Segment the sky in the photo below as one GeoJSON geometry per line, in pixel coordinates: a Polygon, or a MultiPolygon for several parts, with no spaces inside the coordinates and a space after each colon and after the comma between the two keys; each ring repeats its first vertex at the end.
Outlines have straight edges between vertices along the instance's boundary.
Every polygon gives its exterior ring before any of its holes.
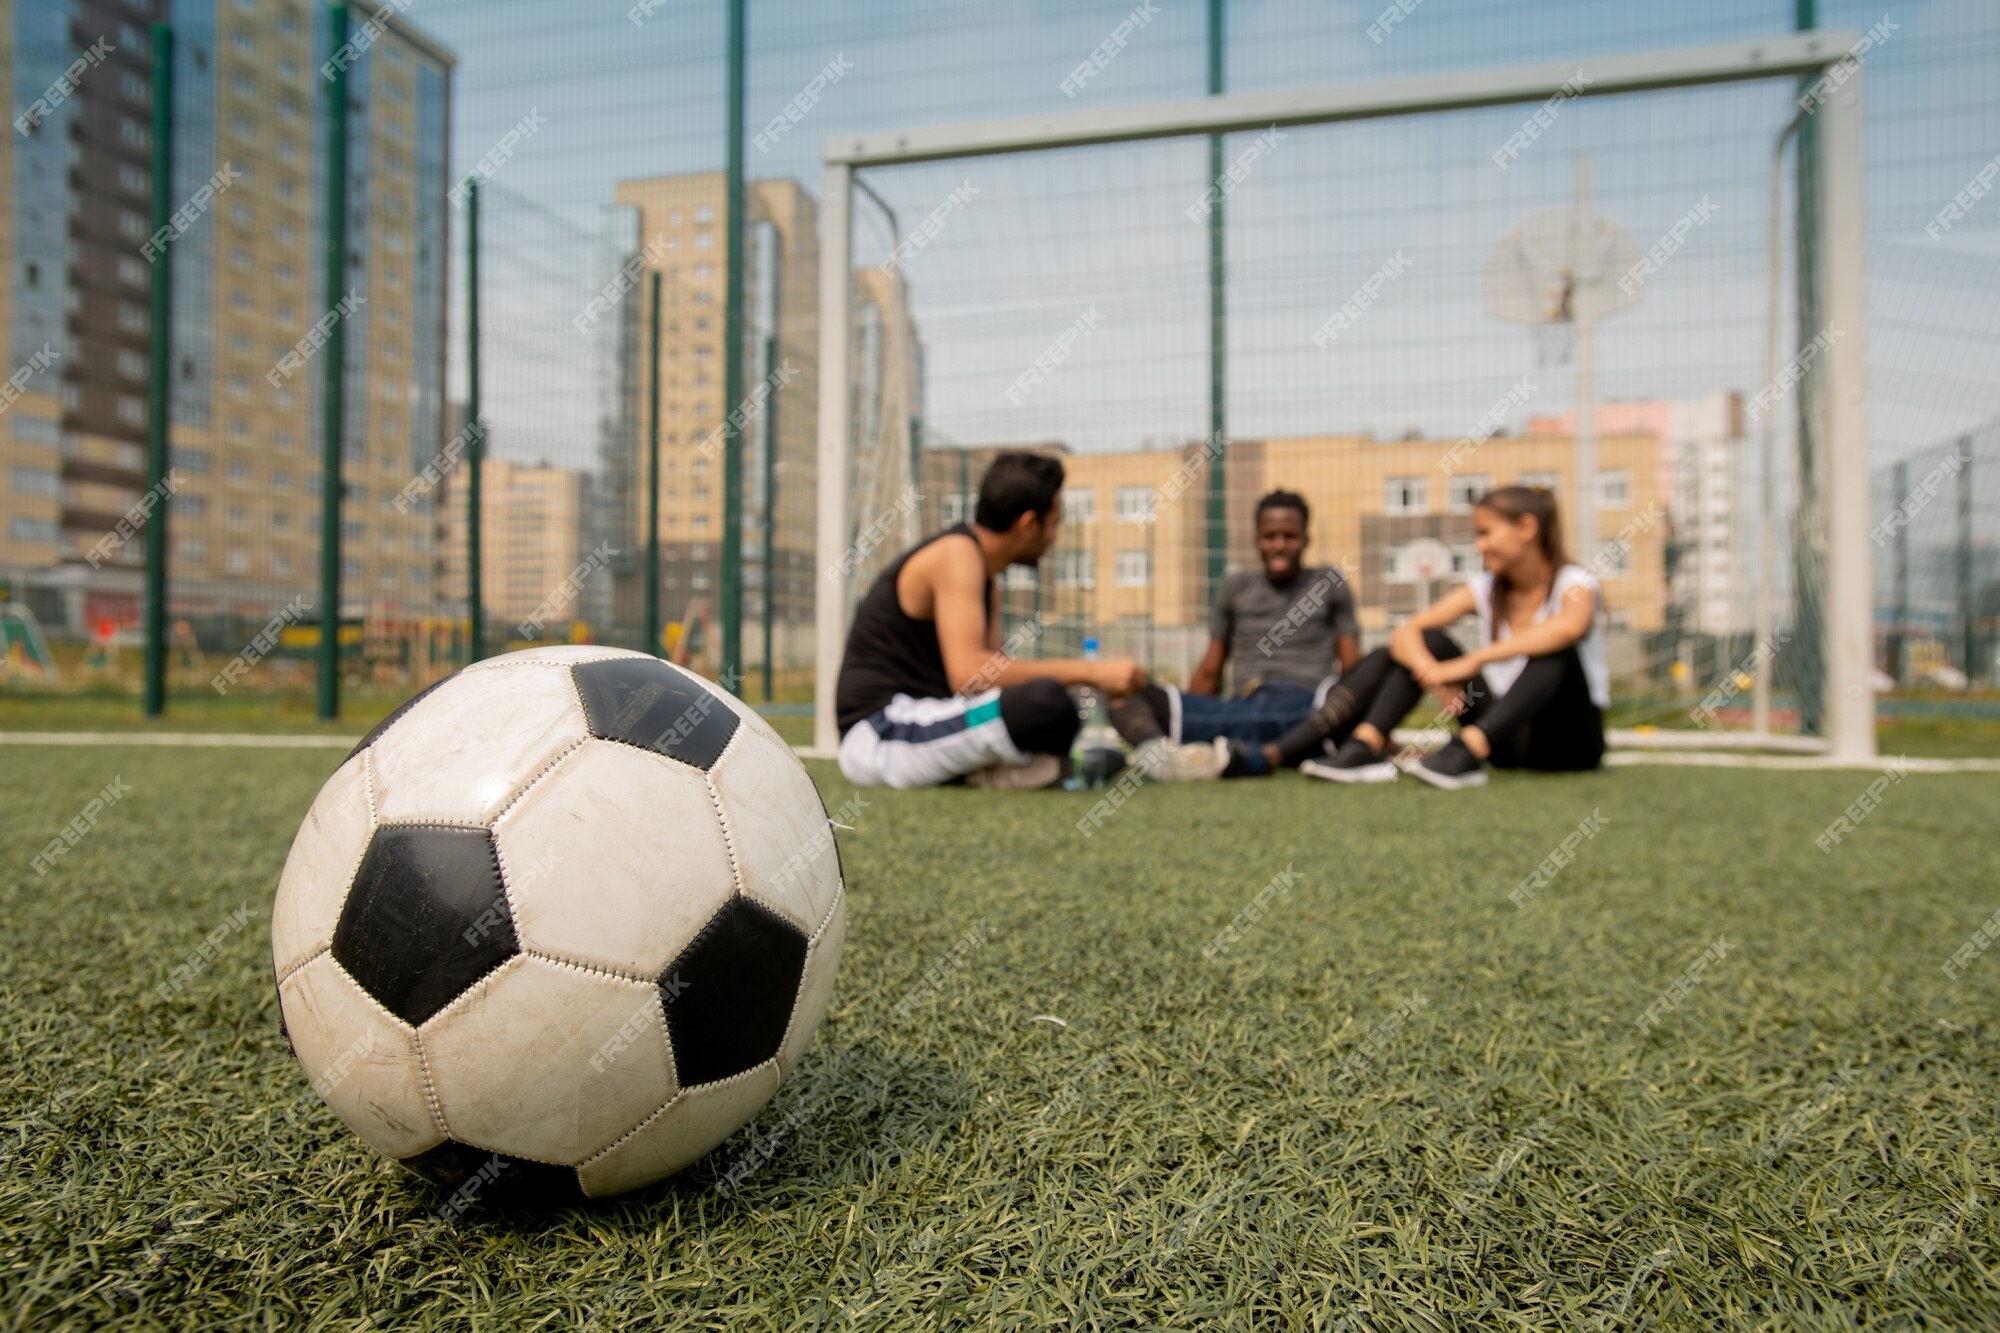
{"type": "MultiPolygon", "coordinates": [[[[1705,215],[1628,311],[1603,324],[1597,353],[1599,400],[1755,392],[1763,380],[1770,146],[1796,95],[1787,81],[1566,103],[1543,135],[1503,171],[1490,157],[1534,108],[1499,108],[1289,131],[1252,158],[1227,200],[1229,432],[1237,436],[1356,431],[1457,437],[1526,375],[1535,393],[1515,416],[1570,407],[1576,387],[1565,367],[1539,367],[1532,332],[1489,316],[1481,298],[1486,266],[1504,235],[1532,214],[1573,202],[1578,154],[1589,155],[1594,209],[1644,251],[1693,209],[1705,215]],[[1387,263],[1399,270],[1329,346],[1311,337],[1387,263]]],[[[868,171],[908,230],[964,185],[977,191],[904,268],[926,354],[928,425],[939,437],[965,442],[1059,438],[1084,449],[1184,442],[1207,433],[1207,228],[1185,214],[1209,182],[1205,143],[1161,142],[868,171]],[[1090,325],[1057,368],[1026,394],[1007,391],[1080,318],[1090,325]]],[[[591,448],[591,348],[568,321],[607,277],[602,240],[616,180],[722,167],[725,84],[723,5],[665,0],[634,24],[625,0],[411,0],[405,15],[458,52],[453,161],[464,170],[532,110],[546,121],[494,175],[486,197],[487,405],[499,449],[582,463],[591,448]]],[[[1891,6],[1827,3],[1823,26],[1892,26],[1867,65],[1870,394],[1872,456],[1887,462],[2000,413],[2000,197],[1936,240],[1923,228],[2000,148],[2000,8],[1980,0],[1918,0],[1891,6]]],[[[754,134],[832,61],[845,70],[769,149],[747,149],[751,176],[794,176],[816,192],[827,135],[1194,97],[1205,90],[1205,5],[1153,0],[1121,49],[1072,97],[1061,83],[1135,8],[1101,3],[750,0],[747,119],[754,134]]],[[[1774,34],[1790,28],[1792,0],[1640,6],[1621,0],[1421,0],[1375,41],[1373,4],[1229,0],[1226,84],[1231,91],[1283,89],[1666,48],[1774,34]]],[[[866,201],[857,206],[856,263],[879,262],[892,243],[885,218],[866,201]]],[[[1258,135],[1227,138],[1225,163],[1250,151],[1258,135]]]]}

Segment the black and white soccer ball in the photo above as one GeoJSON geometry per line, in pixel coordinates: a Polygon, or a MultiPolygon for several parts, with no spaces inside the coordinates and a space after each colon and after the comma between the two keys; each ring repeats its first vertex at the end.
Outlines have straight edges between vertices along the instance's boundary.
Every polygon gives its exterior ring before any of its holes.
{"type": "Polygon", "coordinates": [[[326,783],[296,836],[278,888],[271,933],[283,1025],[318,1094],[370,1145],[441,1184],[504,1174],[557,1182],[598,1198],[639,1187],[686,1167],[752,1119],[796,1065],[826,1010],[844,933],[845,907],[838,853],[823,803],[799,760],[758,715],[697,675],[642,653],[577,645],[514,653],[472,665],[412,698],[371,732],[326,783]]]}

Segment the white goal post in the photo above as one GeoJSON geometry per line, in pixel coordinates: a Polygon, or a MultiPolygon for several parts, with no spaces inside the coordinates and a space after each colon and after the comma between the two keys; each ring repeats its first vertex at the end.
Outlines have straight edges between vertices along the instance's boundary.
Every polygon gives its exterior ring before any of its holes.
{"type": "Polygon", "coordinates": [[[815,751],[831,755],[838,743],[834,706],[835,684],[855,591],[843,557],[848,543],[852,445],[853,196],[857,169],[1091,145],[1211,135],[1540,102],[1558,95],[1594,97],[1789,77],[1817,77],[1840,65],[1840,75],[1814,110],[1821,164],[1814,210],[1822,311],[1827,326],[1839,330],[1821,363],[1827,394],[1820,442],[1824,487],[1811,523],[1825,547],[1824,690],[1822,720],[1828,758],[1844,763],[1874,756],[1872,610],[1867,412],[1861,65],[1850,53],[1861,38],[1857,30],[1820,30],[1721,44],[1279,92],[1228,94],[1162,103],[834,137],[825,143],[820,214],[820,309],[817,558],[822,581],[816,598],[815,751]],[[1588,82],[1573,83],[1581,65],[1588,82]]]}

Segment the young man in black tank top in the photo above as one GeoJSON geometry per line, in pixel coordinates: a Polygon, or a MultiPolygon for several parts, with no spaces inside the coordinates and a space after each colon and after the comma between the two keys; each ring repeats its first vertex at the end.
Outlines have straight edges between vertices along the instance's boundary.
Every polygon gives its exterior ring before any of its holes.
{"type": "Polygon", "coordinates": [[[842,773],[861,786],[923,787],[966,778],[982,786],[1053,786],[1080,725],[1068,685],[1089,685],[1117,698],[1144,687],[1147,672],[1134,660],[1014,659],[1002,653],[995,578],[1011,564],[1034,565],[1055,542],[1061,521],[1062,463],[1053,457],[1019,452],[997,456],[981,481],[973,522],[939,532],[905,554],[883,572],[862,600],[850,629],[836,691],[842,773]]]}

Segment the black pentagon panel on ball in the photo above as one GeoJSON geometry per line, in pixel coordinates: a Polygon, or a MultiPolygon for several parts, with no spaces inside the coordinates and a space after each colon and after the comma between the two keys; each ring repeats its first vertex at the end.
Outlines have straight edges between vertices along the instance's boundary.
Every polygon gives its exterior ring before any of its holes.
{"type": "Polygon", "coordinates": [[[782,1044],[798,992],[809,941],[789,920],[739,895],[723,906],[661,977],[660,983],[679,1081],[683,1088],[729,1078],[776,1056],[782,1044]]]}
{"type": "Polygon", "coordinates": [[[401,1160],[401,1165],[436,1187],[451,1192],[454,1213],[466,1211],[477,1202],[493,1204],[513,1203],[543,1205],[580,1201],[584,1198],[575,1169],[512,1157],[449,1140],[417,1156],[401,1160]]]}
{"type": "Polygon", "coordinates": [[[412,1025],[420,1025],[519,950],[492,836],[485,830],[414,826],[388,826],[377,829],[361,862],[334,931],[332,956],[384,1007],[412,1025]]]}
{"type": "Polygon", "coordinates": [[[370,746],[419,702],[453,678],[448,676],[431,684],[405,700],[373,727],[349,753],[342,762],[349,760],[370,746]]]}
{"type": "Polygon", "coordinates": [[[572,668],[593,736],[631,744],[707,770],[719,759],[740,723],[735,711],[720,696],[694,679],[656,659],[632,657],[581,663],[572,668]]]}

